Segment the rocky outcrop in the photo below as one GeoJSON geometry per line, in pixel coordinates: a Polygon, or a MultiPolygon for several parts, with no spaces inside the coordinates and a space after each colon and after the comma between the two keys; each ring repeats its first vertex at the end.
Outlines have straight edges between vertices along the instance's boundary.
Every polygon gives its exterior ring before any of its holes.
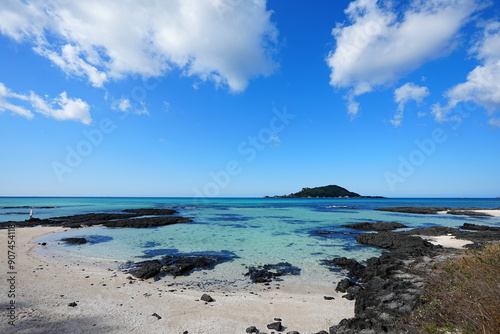
{"type": "MultiPolygon", "coordinates": [[[[179,216],[177,211],[170,209],[127,209],[120,212],[106,213],[95,213],[81,214],[70,216],[65,216],[42,220],[37,218],[32,218],[22,222],[11,222],[18,227],[31,227],[40,225],[45,226],[60,226],[72,228],[79,228],[100,225],[112,228],[141,228],[156,227],[175,224],[192,222],[190,218],[179,216]]],[[[0,224],[0,228],[6,228],[7,224],[0,224]]]]}
{"type": "MultiPolygon", "coordinates": [[[[440,212],[445,212],[448,214],[458,215],[479,216],[492,216],[486,213],[477,212],[477,210],[485,210],[485,208],[467,207],[458,208],[444,207],[390,207],[386,208],[378,208],[374,210],[383,211],[396,212],[416,214],[436,214],[440,212]]],[[[494,208],[491,210],[497,210],[500,208],[494,208]]]]}
{"type": "Polygon", "coordinates": [[[386,222],[378,221],[374,223],[367,222],[355,223],[351,224],[343,225],[342,226],[350,228],[364,230],[385,231],[393,230],[401,228],[407,228],[407,226],[403,224],[395,222],[386,222]]]}
{"type": "Polygon", "coordinates": [[[436,226],[401,232],[383,232],[358,235],[357,240],[363,243],[385,248],[391,250],[381,255],[367,260],[365,269],[358,281],[343,279],[337,286],[337,290],[341,292],[348,292],[347,296],[355,298],[355,317],[348,319],[343,319],[338,325],[332,326],[329,330],[329,334],[378,333],[412,333],[417,331],[403,324],[399,319],[409,315],[421,305],[425,286],[425,282],[415,273],[423,268],[431,268],[433,264],[451,255],[457,251],[434,246],[416,235],[454,235],[474,240],[477,246],[489,241],[500,241],[500,232],[493,227],[463,224],[468,228],[473,228],[477,232],[467,232],[453,228],[436,226]],[[357,284],[360,288],[349,293],[349,289],[354,289],[357,284]]]}
{"type": "Polygon", "coordinates": [[[386,249],[400,249],[407,248],[416,250],[419,249],[431,249],[435,247],[434,245],[418,236],[409,235],[397,232],[381,232],[379,233],[373,233],[361,234],[356,236],[356,240],[360,243],[364,244],[378,247],[386,249]]]}
{"type": "Polygon", "coordinates": [[[346,269],[350,277],[358,279],[365,272],[366,267],[353,259],[349,259],[345,257],[341,257],[339,258],[335,258],[331,260],[324,260],[320,262],[323,264],[332,267],[335,269],[336,267],[346,269]]]}
{"type": "Polygon", "coordinates": [[[460,228],[463,230],[483,231],[489,231],[500,232],[500,227],[487,226],[483,225],[479,225],[468,223],[464,223],[460,228]]]}

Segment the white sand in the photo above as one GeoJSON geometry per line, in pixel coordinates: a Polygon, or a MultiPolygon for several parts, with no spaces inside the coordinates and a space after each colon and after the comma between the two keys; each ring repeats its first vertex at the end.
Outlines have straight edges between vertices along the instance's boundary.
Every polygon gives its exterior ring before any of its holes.
{"type": "Polygon", "coordinates": [[[491,216],[500,217],[500,209],[493,209],[489,210],[473,210],[476,212],[485,213],[491,215],[491,216]]]}
{"type": "Polygon", "coordinates": [[[275,283],[269,291],[267,286],[257,285],[250,291],[225,293],[221,292],[208,292],[216,301],[208,304],[198,300],[205,291],[183,289],[179,286],[166,286],[176,280],[167,277],[157,281],[135,281],[131,285],[127,274],[97,265],[56,260],[43,257],[36,250],[39,246],[34,241],[37,237],[62,230],[58,227],[16,228],[15,298],[8,298],[7,237],[7,230],[0,230],[0,279],[2,316],[0,320],[0,333],[72,333],[150,333],[181,334],[186,331],[190,334],[203,333],[233,334],[244,333],[246,328],[252,325],[265,332],[272,332],[265,327],[276,317],[281,318],[286,332],[295,330],[303,334],[327,330],[342,319],[354,316],[354,302],[346,300],[334,291],[334,282],[329,293],[324,291],[287,291],[286,282],[281,282],[281,289],[276,289],[275,283]],[[9,325],[5,309],[10,301],[15,300],[17,319],[14,326],[9,325]],[[334,296],[336,300],[324,300],[325,295],[334,296]],[[70,302],[77,302],[77,307],[68,307],[70,302]],[[161,319],[154,318],[153,313],[159,314],[161,319]]]}
{"type": "Polygon", "coordinates": [[[440,245],[446,248],[452,248],[463,249],[465,245],[474,243],[472,241],[460,239],[456,239],[454,236],[448,235],[444,235],[442,236],[420,236],[423,238],[427,240],[431,243],[435,245],[440,245]]]}

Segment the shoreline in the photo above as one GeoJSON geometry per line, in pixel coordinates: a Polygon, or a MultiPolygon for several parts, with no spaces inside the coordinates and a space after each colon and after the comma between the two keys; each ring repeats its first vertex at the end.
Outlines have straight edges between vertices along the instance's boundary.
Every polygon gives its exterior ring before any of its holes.
{"type": "MultiPolygon", "coordinates": [[[[262,331],[267,331],[266,325],[274,322],[273,318],[281,318],[286,331],[298,331],[302,333],[315,333],[329,328],[343,319],[354,316],[354,302],[340,297],[344,294],[336,293],[333,281],[330,295],[335,300],[326,300],[323,293],[271,288],[255,284],[251,292],[202,291],[193,286],[171,285],[175,281],[171,278],[158,281],[129,279],[130,275],[115,269],[89,262],[60,261],[37,253],[38,244],[34,240],[40,236],[64,230],[64,227],[31,227],[15,229],[16,247],[16,278],[15,312],[17,316],[14,326],[8,325],[7,318],[2,317],[0,328],[3,333],[61,332],[84,333],[95,332],[118,333],[140,333],[145,332],[174,334],[187,333],[245,333],[246,327],[255,326],[262,331]],[[216,301],[209,303],[199,301],[203,293],[208,293],[216,301]],[[67,306],[71,303],[76,303],[75,307],[67,306]],[[157,314],[161,319],[152,315],[157,314]]],[[[0,244],[6,245],[8,229],[0,230],[0,244]]],[[[4,249],[0,258],[3,269],[7,264],[7,250],[4,249]]],[[[3,271],[0,275],[0,280],[5,281],[8,275],[3,271]]]]}

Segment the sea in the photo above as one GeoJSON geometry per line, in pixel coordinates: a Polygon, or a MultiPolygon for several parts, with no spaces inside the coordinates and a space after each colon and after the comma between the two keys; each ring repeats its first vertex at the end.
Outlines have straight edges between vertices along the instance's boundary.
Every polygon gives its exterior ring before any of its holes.
{"type": "Polygon", "coordinates": [[[500,208],[500,198],[341,198],[337,199],[311,198],[306,199],[260,198],[122,198],[1,197],[0,202],[0,223],[26,220],[33,209],[33,216],[42,219],[79,214],[119,212],[124,209],[141,208],[172,208],[178,211],[179,215],[192,218],[193,222],[152,228],[117,228],[95,227],[68,230],[43,236],[35,241],[47,245],[38,247],[43,256],[114,264],[118,267],[130,262],[137,262],[173,254],[211,254],[231,257],[230,261],[218,265],[213,270],[201,271],[192,276],[194,280],[239,286],[244,286],[248,279],[245,275],[249,268],[286,262],[301,269],[299,276],[283,277],[283,282],[293,285],[323,288],[329,287],[342,276],[343,272],[331,271],[322,261],[338,257],[348,257],[364,263],[368,258],[381,255],[382,249],[356,243],[356,234],[368,232],[347,228],[342,225],[360,222],[393,221],[405,224],[410,228],[426,227],[436,225],[452,227],[459,227],[466,222],[500,227],[500,217],[473,217],[442,214],[429,215],[376,211],[377,208],[404,206],[472,207],[483,208],[500,208]],[[89,239],[88,243],[81,245],[68,245],[60,240],[69,237],[83,237],[89,239]]]}

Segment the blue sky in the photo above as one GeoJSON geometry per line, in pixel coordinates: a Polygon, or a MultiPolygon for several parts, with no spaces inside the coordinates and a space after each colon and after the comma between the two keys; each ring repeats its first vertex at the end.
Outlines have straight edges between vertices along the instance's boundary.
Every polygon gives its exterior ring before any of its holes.
{"type": "Polygon", "coordinates": [[[500,6],[497,2],[473,0],[383,1],[366,0],[346,1],[223,0],[171,1],[20,1],[8,0],[0,3],[0,196],[259,196],[291,193],[306,187],[336,184],[364,195],[381,195],[391,197],[500,197],[500,6]]]}

